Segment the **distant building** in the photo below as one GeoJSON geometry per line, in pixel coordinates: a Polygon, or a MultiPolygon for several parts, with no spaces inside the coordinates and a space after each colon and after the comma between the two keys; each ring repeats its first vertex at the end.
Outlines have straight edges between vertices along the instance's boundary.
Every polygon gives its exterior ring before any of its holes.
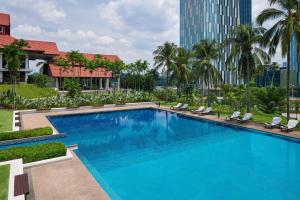
{"type": "MultiPolygon", "coordinates": [[[[240,24],[251,24],[252,12],[252,0],[226,0],[222,1],[218,0],[180,0],[180,46],[186,49],[192,49],[193,45],[198,43],[204,39],[216,40],[218,42],[223,42],[225,38],[227,38],[229,31],[234,27],[240,24]]],[[[236,72],[231,72],[226,70],[227,68],[225,65],[226,58],[229,54],[229,48],[223,50],[223,57],[220,61],[215,63],[223,78],[226,83],[237,84],[238,82],[236,72]]]]}
{"type": "MultiPolygon", "coordinates": [[[[110,80],[113,76],[111,72],[104,68],[99,68],[93,71],[86,70],[83,66],[71,66],[68,71],[62,71],[59,66],[55,66],[55,59],[59,57],[65,57],[67,53],[59,51],[55,42],[43,41],[30,40],[26,40],[30,47],[24,49],[27,54],[26,54],[25,58],[21,63],[19,75],[19,82],[27,82],[28,74],[33,71],[29,67],[29,61],[34,60],[44,60],[47,64],[47,68],[46,73],[53,79],[52,85],[58,89],[62,88],[60,84],[64,78],[73,77],[80,78],[84,85],[84,89],[105,89],[109,88],[110,84],[110,80]]],[[[0,83],[4,83],[9,81],[9,75],[8,71],[6,67],[6,62],[1,51],[4,45],[8,45],[12,43],[16,38],[10,35],[10,15],[8,14],[0,13],[0,83]]],[[[111,61],[121,60],[117,55],[103,55],[99,54],[104,58],[111,61]]],[[[85,57],[89,59],[93,59],[95,54],[84,54],[85,57]]]]}
{"type": "Polygon", "coordinates": [[[256,83],[258,87],[271,87],[273,85],[275,87],[280,87],[281,85],[281,70],[279,69],[277,70],[266,70],[263,75],[258,75],[256,78],[256,83]]]}

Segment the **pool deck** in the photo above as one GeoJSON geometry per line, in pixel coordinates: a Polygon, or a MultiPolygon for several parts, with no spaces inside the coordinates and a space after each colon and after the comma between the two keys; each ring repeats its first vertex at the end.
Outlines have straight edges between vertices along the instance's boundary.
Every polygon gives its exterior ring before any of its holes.
{"type": "Polygon", "coordinates": [[[108,200],[110,199],[103,189],[100,186],[85,167],[73,152],[73,158],[70,160],[58,162],[50,164],[33,167],[25,169],[25,172],[29,174],[30,185],[30,194],[27,199],[30,200],[56,200],[54,199],[61,200],[108,200]]]}
{"type": "Polygon", "coordinates": [[[257,130],[267,132],[276,135],[293,138],[300,139],[300,131],[293,131],[288,133],[284,132],[277,128],[271,129],[266,129],[264,126],[264,125],[252,122],[240,123],[239,123],[235,121],[227,121],[226,122],[225,117],[219,117],[215,115],[204,115],[194,114],[189,111],[182,111],[172,110],[168,107],[161,106],[160,109],[168,111],[182,114],[188,116],[205,119],[213,121],[220,122],[228,124],[233,125],[244,127],[257,130]]]}
{"type": "MultiPolygon", "coordinates": [[[[93,199],[105,200],[109,199],[109,197],[89,172],[84,165],[74,153],[74,156],[71,160],[54,163],[27,169],[27,171],[30,175],[32,186],[34,190],[34,194],[28,199],[41,199],[46,200],[50,199],[79,200],[95,200],[93,199]]],[[[286,133],[282,132],[278,129],[265,129],[263,125],[251,122],[240,124],[231,121],[229,122],[225,121],[224,117],[219,117],[212,115],[199,116],[188,111],[176,111],[172,110],[168,107],[159,107],[155,104],[151,103],[142,103],[140,104],[135,104],[123,106],[107,106],[100,108],[89,108],[69,110],[61,110],[53,112],[23,113],[21,113],[22,129],[28,129],[49,126],[53,127],[46,117],[49,116],[77,114],[104,112],[125,110],[149,108],[157,108],[164,110],[182,114],[185,115],[220,122],[237,125],[268,132],[277,135],[285,136],[300,139],[300,131],[294,131],[290,133],[286,133]]]]}

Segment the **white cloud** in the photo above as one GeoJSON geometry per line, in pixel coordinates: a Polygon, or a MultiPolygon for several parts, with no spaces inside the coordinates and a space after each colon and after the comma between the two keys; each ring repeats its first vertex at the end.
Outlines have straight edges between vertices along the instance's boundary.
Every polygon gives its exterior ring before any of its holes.
{"type": "Polygon", "coordinates": [[[22,35],[24,37],[31,37],[33,35],[35,36],[40,34],[42,33],[42,29],[38,26],[33,26],[26,24],[22,25],[20,25],[13,29],[13,32],[17,35],[22,35]]]}
{"type": "Polygon", "coordinates": [[[33,4],[34,6],[38,11],[38,12],[42,18],[46,21],[53,22],[59,22],[66,17],[66,15],[64,11],[57,8],[54,2],[51,1],[39,0],[37,2],[33,4]]]}
{"type": "Polygon", "coordinates": [[[6,2],[9,6],[10,6],[21,9],[27,12],[31,10],[33,13],[37,13],[44,21],[50,22],[59,23],[66,17],[66,13],[61,9],[58,9],[54,1],[50,0],[10,0],[6,2]]]}
{"type": "MultiPolygon", "coordinates": [[[[141,58],[152,62],[152,53],[155,48],[166,41],[171,41],[179,44],[179,0],[105,0],[95,1],[71,0],[8,0],[1,3],[0,11],[10,12],[13,23],[13,27],[12,34],[18,37],[34,39],[55,41],[61,50],[79,50],[83,52],[117,54],[128,63],[141,58]]],[[[253,0],[253,19],[255,19],[258,13],[268,6],[268,0],[253,0]]],[[[276,55],[276,61],[282,63],[280,55],[276,55]]]]}

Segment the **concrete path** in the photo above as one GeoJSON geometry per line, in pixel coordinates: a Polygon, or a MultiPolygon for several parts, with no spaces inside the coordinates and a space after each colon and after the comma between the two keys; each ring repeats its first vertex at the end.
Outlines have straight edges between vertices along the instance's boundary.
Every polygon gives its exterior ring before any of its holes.
{"type": "Polygon", "coordinates": [[[29,178],[31,187],[31,192],[27,199],[30,200],[106,200],[110,199],[103,189],[100,186],[85,167],[73,152],[74,157],[71,160],[63,161],[45,165],[25,169],[25,172],[29,174],[29,178]]]}

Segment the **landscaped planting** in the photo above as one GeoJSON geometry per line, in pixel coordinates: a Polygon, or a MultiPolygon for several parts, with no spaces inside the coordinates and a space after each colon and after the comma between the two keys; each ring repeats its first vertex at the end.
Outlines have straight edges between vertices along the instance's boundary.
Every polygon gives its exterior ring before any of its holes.
{"type": "Polygon", "coordinates": [[[56,142],[52,143],[42,144],[30,146],[15,147],[3,150],[0,150],[0,162],[5,161],[22,158],[23,159],[23,163],[28,163],[47,159],[64,156],[66,155],[66,148],[64,144],[59,142],[56,142]]]}
{"type": "Polygon", "coordinates": [[[40,128],[28,130],[17,131],[11,132],[0,132],[0,141],[11,140],[25,138],[36,137],[48,135],[52,135],[53,133],[53,131],[51,127],[43,127],[45,128],[40,128]]]}
{"type": "MultiPolygon", "coordinates": [[[[67,96],[59,96],[43,98],[35,99],[29,99],[18,96],[15,100],[17,110],[18,109],[38,109],[43,110],[53,108],[64,107],[68,107],[72,108],[82,106],[100,106],[106,104],[111,104],[121,102],[125,103],[134,102],[143,102],[152,100],[152,96],[145,92],[130,91],[126,93],[125,92],[97,93],[90,95],[81,95],[75,98],[67,96]]],[[[7,108],[13,108],[13,98],[4,95],[1,97],[0,95],[0,104],[7,108]]]]}

